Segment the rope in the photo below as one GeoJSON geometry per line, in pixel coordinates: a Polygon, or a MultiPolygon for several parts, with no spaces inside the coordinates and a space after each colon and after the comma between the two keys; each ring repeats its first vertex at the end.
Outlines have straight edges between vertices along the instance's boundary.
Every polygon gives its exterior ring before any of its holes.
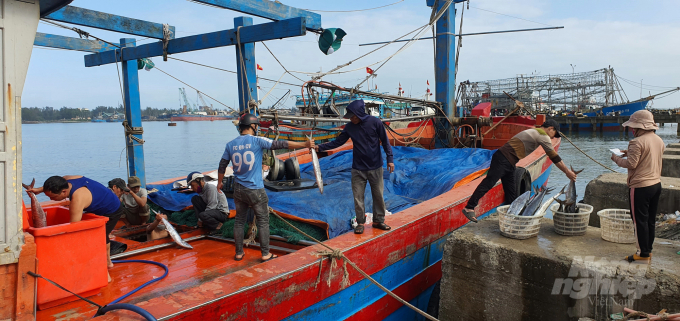
{"type": "Polygon", "coordinates": [[[405,0],[401,0],[396,2],[389,4],[377,7],[365,9],[349,10],[333,11],[319,10],[309,9],[305,9],[303,10],[318,12],[337,13],[359,12],[364,11],[368,11],[382,8],[394,5],[404,1],[405,0]]]}
{"type": "Polygon", "coordinates": [[[259,104],[262,104],[262,101],[267,98],[274,89],[279,83],[281,79],[285,76],[287,72],[284,72],[276,82],[264,96],[259,100],[259,104]]]}
{"type": "Polygon", "coordinates": [[[155,65],[154,69],[159,71],[176,80],[189,87],[206,96],[212,99],[218,103],[224,106],[233,111],[235,111],[234,109],[214,98],[206,93],[201,91],[196,88],[173,76],[162,70],[156,66],[155,65]]]}
{"type": "Polygon", "coordinates": [[[96,303],[73,292],[56,283],[51,280],[46,278],[39,274],[37,274],[31,271],[28,271],[27,274],[36,278],[40,278],[63,290],[72,294],[80,299],[98,307],[99,309],[103,308],[103,306],[96,303]]]}
{"type": "MultiPolygon", "coordinates": [[[[398,296],[383,286],[362,270],[354,263],[347,258],[339,249],[334,249],[322,242],[304,232],[286,220],[278,214],[269,206],[269,212],[274,215],[306,237],[328,249],[330,251],[319,251],[317,255],[329,257],[331,260],[331,270],[333,267],[333,263],[334,259],[343,258],[344,264],[348,264],[351,266],[364,277],[377,286],[386,293],[404,305],[410,308],[429,320],[438,321],[437,319],[424,312],[398,296]]],[[[345,276],[348,281],[348,274],[345,266],[345,272],[341,286],[344,284],[345,276]]],[[[320,270],[317,281],[320,281],[321,270],[320,270]]],[[[321,265],[322,259],[320,259],[320,269],[321,269],[321,265]]],[[[330,281],[330,275],[329,277],[329,283],[330,281]]]]}
{"type": "MultiPolygon", "coordinates": [[[[267,50],[272,56],[286,72],[287,73],[299,80],[303,82],[306,81],[300,78],[299,78],[286,69],[286,68],[266,45],[265,42],[261,42],[267,50]]],[[[278,84],[278,81],[277,82],[278,84]]]]}
{"type": "Polygon", "coordinates": [[[559,132],[561,137],[563,137],[570,143],[579,151],[596,163],[601,166],[611,171],[616,173],[617,171],[599,162],[590,156],[573,143],[564,133],[557,131],[559,132]]]}
{"type": "Polygon", "coordinates": [[[163,37],[162,41],[163,47],[163,61],[167,61],[168,57],[167,56],[167,48],[170,37],[171,37],[172,33],[169,28],[169,24],[163,24],[163,37]]]}
{"type": "Polygon", "coordinates": [[[142,135],[143,133],[143,128],[141,127],[137,127],[133,128],[129,125],[127,120],[126,120],[122,122],[122,124],[125,129],[125,134],[128,139],[129,143],[132,143],[133,140],[139,143],[140,144],[144,144],[144,140],[134,136],[132,135],[142,135]]]}

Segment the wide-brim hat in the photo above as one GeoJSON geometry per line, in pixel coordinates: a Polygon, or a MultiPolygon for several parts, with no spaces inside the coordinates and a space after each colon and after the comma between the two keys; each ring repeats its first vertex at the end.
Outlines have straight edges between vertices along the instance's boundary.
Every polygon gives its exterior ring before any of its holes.
{"type": "Polygon", "coordinates": [[[640,129],[647,130],[658,130],[658,126],[656,124],[652,113],[646,110],[639,110],[634,113],[630,116],[629,120],[623,123],[622,126],[627,127],[640,129]]]}

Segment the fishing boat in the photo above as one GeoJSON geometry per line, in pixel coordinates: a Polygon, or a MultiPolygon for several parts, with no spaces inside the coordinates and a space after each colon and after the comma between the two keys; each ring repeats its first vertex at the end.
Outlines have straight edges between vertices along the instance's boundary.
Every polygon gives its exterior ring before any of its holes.
{"type": "MultiPolygon", "coordinates": [[[[296,226],[316,231],[320,242],[274,235],[270,239],[271,251],[281,257],[262,263],[257,241],[246,249],[244,260],[234,261],[235,247],[228,237],[210,235],[200,228],[173,220],[174,213],[182,213],[190,194],[177,193],[171,189],[185,178],[180,177],[147,184],[152,190],[150,200],[173,214],[170,218],[180,235],[193,249],[177,248],[170,237],[146,242],[134,228],[113,232],[115,240],[128,245],[128,250],[111,257],[118,260],[149,260],[161,265],[118,262],[109,271],[114,281],[83,289],[90,266],[59,257],[59,253],[49,253],[50,257],[68,260],[60,266],[70,273],[54,272],[37,239],[52,236],[66,237],[62,229],[72,229],[83,224],[54,221],[45,228],[31,228],[30,211],[24,208],[21,216],[20,192],[15,189],[13,207],[4,213],[4,218],[16,231],[16,246],[5,251],[17,259],[0,261],[4,297],[0,307],[0,319],[75,320],[90,319],[97,314],[96,320],[141,319],[138,315],[120,310],[98,315],[99,307],[119,300],[149,314],[148,320],[268,320],[413,319],[419,313],[392,297],[365,278],[353,264],[401,299],[424,311],[440,278],[444,242],[448,235],[468,222],[461,210],[485,174],[492,152],[520,131],[540,125],[546,117],[512,116],[492,119],[489,106],[483,106],[472,116],[453,115],[453,91],[437,92],[437,102],[359,91],[321,82],[307,82],[306,86],[358,93],[365,96],[416,104],[437,110],[437,114],[395,117],[383,120],[394,149],[397,170],[385,181],[393,186],[385,194],[391,214],[385,220],[393,229],[385,231],[367,227],[363,235],[348,233],[352,209],[347,175],[351,161],[352,141],[338,148],[319,154],[322,171],[328,184],[323,195],[316,189],[268,193],[275,216],[296,226]],[[76,283],[61,284],[84,295],[92,302],[81,300],[41,279],[36,282],[27,272],[36,272],[60,284],[65,274],[78,276],[76,283]],[[325,218],[308,216],[320,205],[330,214],[325,218]],[[129,296],[130,291],[153,280],[159,280],[129,296]],[[46,288],[54,296],[45,299],[46,288]],[[172,196],[162,202],[160,194],[172,196]]],[[[235,8],[221,2],[198,0],[275,20],[270,30],[287,30],[281,23],[292,23],[291,33],[320,28],[320,15],[272,2],[273,13],[264,13],[250,1],[239,2],[235,8]]],[[[125,108],[139,110],[139,93],[136,81],[137,64],[134,49],[126,49],[124,56],[113,46],[85,58],[87,64],[121,63],[125,79],[124,93],[132,98],[125,108]]],[[[519,193],[547,184],[552,164],[541,148],[519,161],[516,175],[519,193]]],[[[454,23],[437,24],[437,47],[439,68],[438,87],[447,88],[453,77],[454,23]]],[[[68,10],[88,10],[63,6],[70,2],[42,0],[37,3],[10,1],[6,6],[24,6],[26,20],[39,10],[44,18],[68,10]]],[[[490,215],[505,199],[499,182],[482,199],[477,211],[480,217],[490,215]]],[[[144,178],[142,146],[127,138],[130,174],[144,178]]],[[[296,157],[303,175],[312,175],[310,150],[297,150],[276,156],[281,160],[296,157]]],[[[166,40],[174,52],[197,50],[196,44],[204,35],[189,39],[166,40]]],[[[454,20],[453,2],[439,2],[432,11],[444,21],[454,20]]],[[[273,122],[272,131],[279,136],[288,129],[282,116],[262,114],[262,118],[273,122]]],[[[308,127],[294,129],[314,130],[319,120],[317,116],[286,116],[308,127]]],[[[42,203],[47,213],[68,213],[68,201],[42,203]]],[[[141,127],[141,119],[133,112],[129,123],[132,128],[141,127]]],[[[14,33],[10,23],[4,23],[10,37],[26,36],[26,32],[14,33]]],[[[242,98],[248,81],[247,76],[238,82],[242,98]]],[[[74,242],[68,247],[85,246],[98,240],[99,236],[88,242],[74,242]]],[[[239,67],[239,73],[254,69],[254,58],[248,61],[249,67],[239,67]]],[[[151,43],[156,56],[164,54],[159,43],[151,43]]],[[[234,24],[256,29],[239,16],[234,24]]],[[[153,49],[147,44],[136,47],[141,54],[153,49]]],[[[325,121],[340,124],[347,121],[336,117],[325,121]]],[[[141,140],[141,131],[125,134],[141,140]]],[[[551,141],[556,151],[560,146],[560,138],[551,141]]],[[[241,41],[252,42],[244,31],[241,41]]],[[[239,44],[236,51],[248,50],[247,46],[239,44]]],[[[271,38],[282,38],[284,34],[271,34],[271,38]]],[[[240,106],[243,111],[248,105],[246,99],[240,106]]],[[[74,38],[67,44],[83,43],[74,38]]],[[[98,268],[106,262],[91,263],[98,268]]],[[[21,171],[13,173],[21,180],[21,171]]],[[[323,130],[312,135],[321,137],[323,130]]]]}

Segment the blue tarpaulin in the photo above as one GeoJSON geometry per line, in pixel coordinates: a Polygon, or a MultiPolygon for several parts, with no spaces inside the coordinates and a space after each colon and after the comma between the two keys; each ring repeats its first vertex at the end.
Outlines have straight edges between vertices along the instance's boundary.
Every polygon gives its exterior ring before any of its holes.
{"type": "MultiPolygon", "coordinates": [[[[395,213],[448,191],[460,180],[477,171],[488,167],[493,151],[481,149],[441,149],[431,150],[407,147],[393,147],[395,172],[384,171],[384,197],[388,211],[395,213]]],[[[351,230],[350,221],[355,215],[351,181],[352,150],[334,154],[319,160],[324,181],[324,194],[320,194],[318,189],[310,189],[297,191],[275,192],[267,190],[270,206],[275,210],[302,218],[323,221],[329,224],[329,237],[334,237],[351,230]]],[[[191,204],[190,199],[194,194],[184,194],[171,191],[171,184],[160,186],[151,184],[149,188],[157,188],[159,192],[149,194],[150,200],[168,210],[178,211],[191,204]]],[[[300,165],[301,178],[314,179],[312,163],[300,165]]],[[[367,185],[365,199],[366,212],[373,212],[370,188],[367,185]]],[[[233,209],[233,200],[229,199],[229,206],[233,209]]]]}

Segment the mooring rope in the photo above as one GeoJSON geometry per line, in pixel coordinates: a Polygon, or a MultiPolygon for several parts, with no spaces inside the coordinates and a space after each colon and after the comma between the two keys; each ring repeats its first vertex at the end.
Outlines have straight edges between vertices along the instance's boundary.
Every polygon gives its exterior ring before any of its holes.
{"type": "MultiPolygon", "coordinates": [[[[323,246],[329,250],[327,251],[318,251],[316,255],[329,257],[331,260],[331,271],[329,271],[329,278],[328,283],[330,287],[330,274],[332,271],[334,260],[342,258],[345,263],[351,266],[364,277],[377,286],[386,293],[404,305],[408,307],[429,320],[439,321],[425,312],[412,305],[392,292],[388,289],[384,287],[345,256],[341,250],[332,248],[296,227],[279,215],[269,206],[269,212],[277,217],[285,223],[309,239],[323,246]]],[[[349,286],[349,275],[346,268],[346,265],[344,264],[344,272],[343,279],[340,286],[349,286]]],[[[321,269],[320,272],[316,282],[320,282],[321,269]]]]}
{"type": "Polygon", "coordinates": [[[596,163],[601,166],[611,171],[616,173],[617,171],[601,163],[593,158],[582,150],[577,146],[563,133],[558,131],[560,133],[561,137],[563,137],[570,143],[579,151],[596,163]]]}

